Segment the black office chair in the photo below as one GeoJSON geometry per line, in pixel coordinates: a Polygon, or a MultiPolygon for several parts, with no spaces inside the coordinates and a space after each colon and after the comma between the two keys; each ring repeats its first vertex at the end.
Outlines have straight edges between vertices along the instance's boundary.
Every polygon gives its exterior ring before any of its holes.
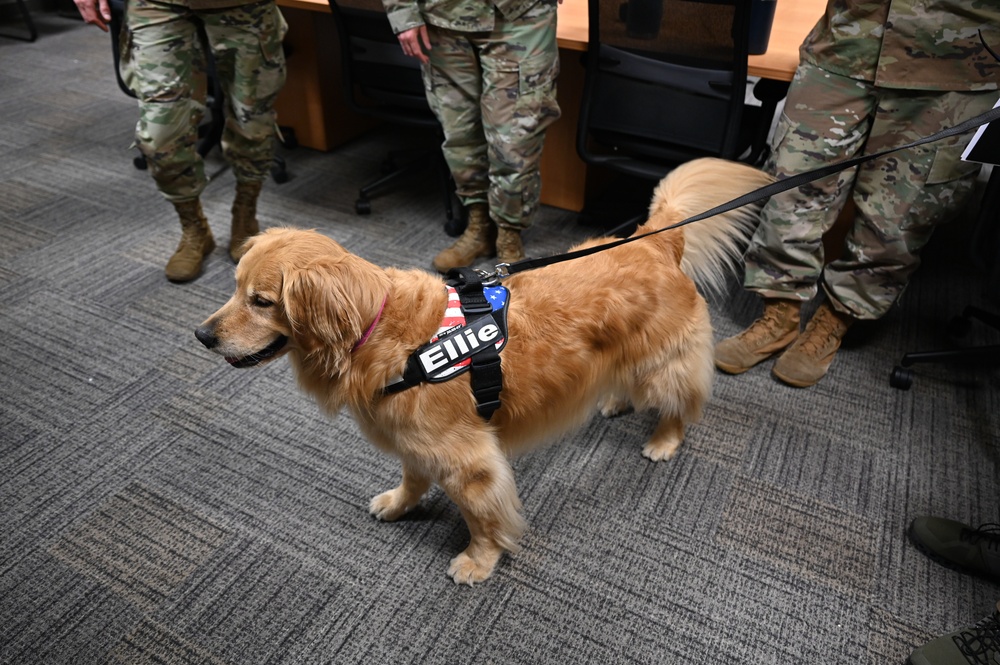
{"type": "Polygon", "coordinates": [[[38,36],[38,32],[27,6],[23,0],[14,0],[16,4],[24,22],[26,28],[28,32],[27,35],[20,34],[0,33],[0,37],[5,37],[14,39],[18,39],[23,41],[34,42],[38,36]]]}
{"type": "MultiPolygon", "coordinates": [[[[206,103],[208,112],[198,129],[197,153],[203,158],[213,149],[220,145],[225,122],[224,109],[224,95],[215,75],[214,62],[207,44],[207,39],[202,32],[201,36],[208,63],[208,92],[206,103]]],[[[126,95],[135,98],[135,94],[123,81],[120,70],[120,36],[125,13],[125,0],[109,0],[111,15],[109,30],[111,37],[116,79],[119,87],[126,95]]],[[[289,179],[285,159],[279,155],[274,155],[270,174],[276,183],[284,183],[289,179]]],[[[145,170],[147,166],[145,157],[141,153],[132,159],[136,169],[145,170]]]]}
{"type": "Polygon", "coordinates": [[[371,210],[371,197],[386,186],[411,173],[431,168],[441,173],[446,217],[445,231],[452,236],[460,235],[464,229],[465,221],[461,214],[455,215],[454,185],[441,150],[443,135],[440,125],[428,104],[418,61],[403,54],[397,38],[392,30],[380,0],[328,0],[338,31],[341,48],[344,94],[350,107],[360,113],[388,122],[430,131],[432,146],[416,151],[393,151],[382,164],[383,176],[361,187],[355,208],[359,214],[369,214],[371,210]]]}
{"type": "MultiPolygon", "coordinates": [[[[1000,227],[997,223],[1000,219],[1000,166],[994,166],[982,198],[971,243],[973,264],[986,275],[986,298],[1000,305],[1000,227]]],[[[914,379],[913,365],[929,363],[973,364],[982,367],[1000,367],[1000,344],[956,347],[905,353],[890,374],[890,386],[907,391],[911,387],[914,379]]],[[[974,306],[966,306],[960,315],[951,320],[948,329],[949,337],[958,342],[970,332],[973,320],[977,320],[995,331],[1000,332],[1000,314],[974,306]]]]}
{"type": "MultiPolygon", "coordinates": [[[[751,0],[589,0],[589,41],[586,56],[586,76],[577,137],[577,149],[583,160],[644,181],[648,191],[677,165],[703,156],[738,159],[755,164],[762,161],[770,119],[782,91],[765,90],[769,100],[764,107],[745,105],[751,0]]],[[[619,228],[626,229],[644,220],[648,196],[619,228]]]]}

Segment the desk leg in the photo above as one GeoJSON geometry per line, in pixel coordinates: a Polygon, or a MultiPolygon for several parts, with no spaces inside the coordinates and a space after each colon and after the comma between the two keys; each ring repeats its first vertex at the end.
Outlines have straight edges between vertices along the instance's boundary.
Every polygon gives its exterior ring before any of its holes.
{"type": "Polygon", "coordinates": [[[562,116],[547,129],[541,164],[542,187],[540,203],[576,212],[582,211],[584,204],[588,168],[578,155],[576,148],[576,135],[585,77],[585,69],[581,59],[582,52],[564,49],[560,49],[560,72],[557,84],[557,94],[562,116]]]}
{"type": "Polygon", "coordinates": [[[284,7],[280,8],[290,28],[284,41],[288,50],[286,83],[276,102],[279,125],[293,127],[299,145],[323,151],[330,150],[376,125],[376,121],[352,111],[344,99],[341,74],[340,46],[332,15],[321,12],[284,7]]]}

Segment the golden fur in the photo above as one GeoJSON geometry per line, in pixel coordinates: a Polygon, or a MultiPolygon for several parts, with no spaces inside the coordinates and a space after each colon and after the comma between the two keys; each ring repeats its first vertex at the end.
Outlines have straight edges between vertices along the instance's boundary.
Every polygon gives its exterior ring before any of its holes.
{"type": "MultiPolygon", "coordinates": [[[[753,212],[744,209],[582,258],[514,275],[503,282],[510,290],[507,345],[502,354],[503,382],[502,405],[488,424],[477,414],[467,374],[443,383],[423,384],[394,395],[384,395],[381,389],[402,372],[410,354],[436,334],[447,301],[441,278],[423,271],[382,268],[351,254],[331,239],[312,231],[273,228],[253,238],[236,271],[237,289],[231,299],[196,331],[200,340],[236,365],[258,364],[288,354],[302,388],[331,413],[347,406],[367,438],[402,461],[402,484],[371,499],[370,510],[380,520],[395,520],[414,506],[432,483],[438,483],[462,511],[470,532],[470,546],[452,560],[448,572],[455,581],[470,584],[488,578],[503,551],[515,551],[524,523],[508,457],[587,422],[598,409],[609,414],[630,406],[657,411],[661,419],[641,453],[652,460],[669,459],[682,441],[685,425],[696,422],[710,393],[713,375],[713,337],[707,307],[690,275],[717,287],[753,222],[753,212]],[[366,343],[353,350],[384,304],[384,310],[366,343]]],[[[768,177],[749,166],[706,158],[680,167],[658,185],[643,232],[668,225],[770,182],[768,177]]],[[[611,242],[598,238],[578,247],[611,242]]]]}

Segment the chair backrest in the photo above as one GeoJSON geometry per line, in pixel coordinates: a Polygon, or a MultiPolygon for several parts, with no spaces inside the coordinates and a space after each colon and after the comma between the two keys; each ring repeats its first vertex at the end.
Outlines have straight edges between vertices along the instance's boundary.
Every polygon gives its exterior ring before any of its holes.
{"type": "Polygon", "coordinates": [[[360,113],[392,122],[421,126],[438,126],[438,122],[429,107],[418,61],[405,55],[391,27],[380,0],[328,0],[337,26],[341,49],[344,93],[349,105],[360,113]]]}
{"type": "Polygon", "coordinates": [[[578,151],[584,160],[650,178],[658,178],[675,165],[701,156],[738,157],[741,122],[746,92],[750,0],[589,0],[589,38],[586,79],[577,140],[578,151]]]}

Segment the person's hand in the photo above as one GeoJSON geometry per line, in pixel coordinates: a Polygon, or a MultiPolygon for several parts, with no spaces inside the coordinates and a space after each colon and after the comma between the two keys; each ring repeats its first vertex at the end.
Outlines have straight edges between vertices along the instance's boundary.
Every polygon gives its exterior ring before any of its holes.
{"type": "Polygon", "coordinates": [[[75,3],[83,19],[87,23],[94,24],[104,31],[108,31],[108,24],[111,19],[111,11],[107,0],[74,0],[75,3]]]}
{"type": "MultiPolygon", "coordinates": [[[[417,58],[421,63],[425,63],[429,61],[427,53],[431,48],[426,25],[422,25],[415,28],[402,32],[397,35],[399,41],[405,55],[417,58]]],[[[105,3],[108,0],[100,0],[105,3]]]]}

